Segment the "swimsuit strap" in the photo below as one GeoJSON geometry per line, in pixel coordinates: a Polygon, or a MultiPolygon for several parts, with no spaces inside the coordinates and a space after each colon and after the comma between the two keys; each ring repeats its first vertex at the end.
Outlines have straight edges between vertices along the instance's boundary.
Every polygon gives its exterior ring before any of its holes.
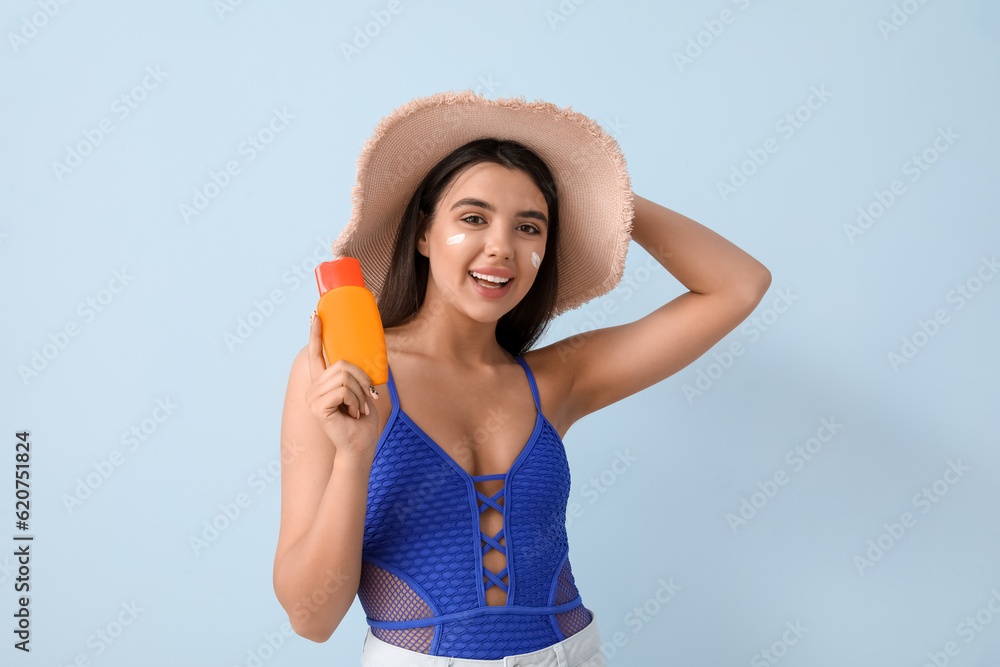
{"type": "Polygon", "coordinates": [[[541,414],[540,399],[535,380],[532,372],[522,355],[515,356],[515,360],[521,365],[525,372],[529,381],[533,397],[537,411],[541,414]]]}

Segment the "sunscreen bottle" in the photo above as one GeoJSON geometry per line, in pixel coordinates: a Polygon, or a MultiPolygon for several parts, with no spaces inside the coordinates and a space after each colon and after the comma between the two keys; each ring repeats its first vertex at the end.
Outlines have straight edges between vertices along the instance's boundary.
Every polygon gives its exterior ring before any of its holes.
{"type": "Polygon", "coordinates": [[[328,365],[339,359],[346,359],[363,369],[371,378],[374,386],[388,382],[388,365],[384,330],[374,295],[366,288],[358,258],[346,257],[340,259],[321,263],[315,270],[320,296],[316,310],[322,324],[322,337],[328,365]]]}

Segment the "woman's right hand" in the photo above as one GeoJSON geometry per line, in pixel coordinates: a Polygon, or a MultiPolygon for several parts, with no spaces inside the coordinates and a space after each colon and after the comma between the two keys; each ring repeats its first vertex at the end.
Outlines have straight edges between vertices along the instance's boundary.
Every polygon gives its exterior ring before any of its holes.
{"type": "Polygon", "coordinates": [[[335,445],[337,452],[372,459],[378,438],[378,413],[373,402],[369,400],[368,386],[373,386],[371,378],[362,368],[344,359],[338,359],[327,367],[323,352],[321,317],[317,315],[312,319],[309,346],[309,367],[311,384],[306,393],[306,399],[311,411],[320,423],[326,435],[335,445]]]}

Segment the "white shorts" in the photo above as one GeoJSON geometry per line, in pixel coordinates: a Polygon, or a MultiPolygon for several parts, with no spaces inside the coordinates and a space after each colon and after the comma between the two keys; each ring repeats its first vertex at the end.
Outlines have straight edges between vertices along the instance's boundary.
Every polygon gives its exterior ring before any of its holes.
{"type": "Polygon", "coordinates": [[[586,627],[562,641],[534,652],[515,655],[495,660],[477,660],[428,655],[402,648],[378,639],[369,627],[364,640],[361,667],[606,667],[605,657],[600,649],[600,635],[595,613],[591,610],[592,620],[586,627]]]}

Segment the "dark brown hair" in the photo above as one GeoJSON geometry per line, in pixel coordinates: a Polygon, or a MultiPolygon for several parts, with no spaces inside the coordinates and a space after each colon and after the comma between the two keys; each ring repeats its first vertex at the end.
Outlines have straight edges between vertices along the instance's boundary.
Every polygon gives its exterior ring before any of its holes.
{"type": "Polygon", "coordinates": [[[495,333],[497,342],[514,357],[529,350],[542,334],[553,315],[557,294],[558,201],[555,182],[546,164],[528,147],[512,140],[480,139],[468,143],[458,148],[431,168],[415,191],[405,210],[396,236],[393,257],[378,300],[378,305],[384,329],[403,324],[412,318],[422,307],[428,281],[429,259],[417,251],[417,240],[423,233],[434,214],[443,192],[460,171],[479,163],[492,162],[508,168],[523,171],[532,179],[543,195],[548,208],[548,220],[545,256],[531,289],[514,308],[498,320],[495,333]]]}

